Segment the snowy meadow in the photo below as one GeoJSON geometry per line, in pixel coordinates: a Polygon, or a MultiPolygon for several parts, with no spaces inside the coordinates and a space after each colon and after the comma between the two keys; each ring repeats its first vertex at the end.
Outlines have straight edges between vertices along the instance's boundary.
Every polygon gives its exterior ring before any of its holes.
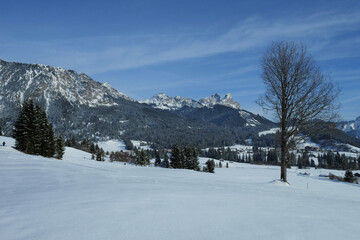
{"type": "MultiPolygon", "coordinates": [[[[64,160],[58,160],[23,154],[12,148],[14,142],[12,138],[0,137],[0,141],[8,143],[0,148],[0,238],[8,240],[15,239],[140,239],[270,239],[359,239],[360,185],[334,181],[318,176],[331,172],[337,175],[344,175],[343,171],[316,169],[288,169],[289,186],[275,180],[279,178],[279,168],[274,166],[264,166],[235,163],[229,163],[229,168],[216,168],[215,174],[179,169],[167,169],[156,167],[139,167],[121,163],[99,162],[92,160],[90,154],[71,148],[66,148],[64,160]],[[298,174],[306,172],[310,175],[298,174]]],[[[208,159],[200,159],[201,164],[208,159]]]]}

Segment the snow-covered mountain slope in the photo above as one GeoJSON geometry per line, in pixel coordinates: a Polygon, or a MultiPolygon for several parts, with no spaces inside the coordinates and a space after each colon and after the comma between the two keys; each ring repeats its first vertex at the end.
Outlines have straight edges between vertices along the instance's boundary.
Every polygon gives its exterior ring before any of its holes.
{"type": "MultiPolygon", "coordinates": [[[[288,169],[288,178],[292,185],[288,186],[272,180],[278,179],[280,170],[276,167],[231,163],[229,168],[216,168],[213,174],[177,169],[166,169],[150,167],[138,167],[114,163],[92,161],[90,154],[67,147],[63,161],[22,154],[8,146],[4,147],[0,146],[0,227],[1,239],[11,240],[20,239],[30,239],[45,240],[51,239],[64,240],[70,239],[87,240],[117,239],[200,240],[224,239],[228,240],[249,239],[315,239],[320,240],[357,239],[360,207],[360,196],[359,185],[337,182],[318,177],[319,174],[327,174],[329,170],[317,169],[306,170],[311,176],[298,175],[298,170],[288,169]]],[[[330,170],[336,175],[343,175],[343,171],[330,170]]]]}
{"type": "Polygon", "coordinates": [[[152,106],[156,108],[167,110],[176,110],[181,108],[185,106],[198,108],[199,107],[203,107],[203,105],[196,101],[185,97],[175,96],[177,97],[170,97],[163,93],[158,93],[160,94],[155,95],[151,98],[146,100],[140,101],[138,102],[143,103],[145,103],[152,106]]]}
{"type": "Polygon", "coordinates": [[[203,106],[208,107],[212,107],[215,105],[221,105],[233,108],[239,110],[241,110],[241,108],[240,104],[233,99],[231,94],[229,93],[224,96],[222,99],[220,95],[216,93],[217,94],[212,95],[209,97],[201,99],[199,101],[203,106]]]}
{"type": "Polygon", "coordinates": [[[170,97],[163,93],[160,93],[147,100],[140,101],[141,103],[145,103],[150,105],[156,108],[168,110],[177,110],[183,108],[183,107],[202,108],[204,107],[211,108],[216,105],[221,105],[229,107],[236,109],[241,110],[240,104],[233,99],[230,93],[226,94],[223,98],[217,93],[209,97],[201,99],[198,101],[184,97],[177,96],[175,97],[170,97]]]}
{"type": "Polygon", "coordinates": [[[262,117],[242,109],[239,103],[232,98],[231,94],[227,94],[222,98],[219,94],[215,94],[209,97],[201,99],[198,101],[191,99],[177,96],[175,97],[170,97],[162,93],[160,93],[148,100],[140,101],[141,103],[145,103],[155,108],[172,111],[182,117],[185,117],[194,120],[199,120],[213,123],[219,126],[234,127],[238,128],[247,127],[259,127],[263,129],[267,129],[274,126],[274,124],[268,120],[262,117]]]}
{"type": "Polygon", "coordinates": [[[100,106],[107,106],[118,105],[114,100],[119,98],[123,98],[129,100],[133,99],[119,92],[106,83],[102,84],[93,80],[84,73],[79,74],[72,70],[66,70],[60,67],[56,68],[39,64],[27,64],[11,62],[7,62],[0,60],[0,110],[13,105],[19,105],[27,98],[33,98],[42,99],[46,107],[51,107],[51,102],[60,99],[68,102],[73,105],[84,105],[92,107],[100,106]]]}
{"type": "Polygon", "coordinates": [[[352,136],[357,137],[355,138],[360,138],[360,117],[359,117],[352,121],[350,121],[342,122],[338,124],[338,129],[339,129],[347,133],[352,136]]]}
{"type": "Polygon", "coordinates": [[[118,92],[107,83],[102,84],[95,81],[84,74],[78,74],[74,71],[37,64],[28,64],[0,61],[0,126],[5,134],[11,135],[14,122],[20,110],[23,99],[30,98],[45,109],[50,121],[54,123],[55,130],[67,138],[75,137],[78,141],[88,137],[95,141],[110,139],[140,139],[164,146],[170,147],[174,143],[190,144],[199,143],[217,145],[218,139],[228,139],[241,140],[242,135],[239,131],[234,139],[232,131],[208,123],[190,121],[172,112],[155,109],[148,105],[139,103],[118,92]]]}
{"type": "Polygon", "coordinates": [[[226,106],[217,104],[210,108],[206,107],[200,108],[196,108],[186,107],[173,111],[178,115],[189,119],[208,122],[215,124],[219,126],[230,127],[234,129],[237,128],[252,128],[262,130],[269,129],[276,126],[276,124],[270,121],[265,118],[247,111],[245,110],[240,110],[226,106]]]}

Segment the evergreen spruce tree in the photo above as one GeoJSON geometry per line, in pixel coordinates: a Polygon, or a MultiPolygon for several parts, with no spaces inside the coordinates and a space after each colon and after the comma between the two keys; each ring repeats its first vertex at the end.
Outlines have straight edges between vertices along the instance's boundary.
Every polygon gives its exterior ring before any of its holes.
{"type": "Polygon", "coordinates": [[[149,157],[147,155],[143,149],[141,149],[141,151],[137,153],[137,155],[135,163],[137,165],[144,166],[149,165],[150,161],[149,157]]]}
{"type": "Polygon", "coordinates": [[[170,166],[168,155],[165,151],[164,160],[162,162],[162,167],[167,168],[171,167],[170,166]]]}
{"type": "Polygon", "coordinates": [[[100,153],[99,149],[96,153],[96,161],[102,161],[101,151],[100,153]]]}
{"type": "Polygon", "coordinates": [[[161,163],[160,152],[157,150],[155,150],[155,165],[156,167],[161,165],[161,163]]]}
{"type": "Polygon", "coordinates": [[[25,100],[23,104],[22,108],[14,125],[13,137],[14,137],[16,141],[15,145],[17,149],[26,153],[30,154],[34,154],[41,155],[47,157],[52,157],[54,154],[54,141],[52,125],[48,123],[46,112],[38,105],[34,105],[33,100],[25,100]]]}
{"type": "Polygon", "coordinates": [[[192,164],[193,168],[192,169],[196,171],[200,171],[199,163],[198,159],[198,155],[197,151],[195,147],[193,147],[192,150],[192,164]]]}
{"type": "Polygon", "coordinates": [[[27,141],[28,137],[28,133],[26,131],[26,121],[25,110],[25,106],[27,103],[27,101],[24,101],[23,106],[14,124],[13,134],[13,138],[16,140],[15,143],[15,148],[19,150],[20,151],[25,152],[26,148],[27,141]]]}
{"type": "Polygon", "coordinates": [[[50,146],[51,136],[49,136],[54,134],[49,131],[53,131],[53,129],[49,130],[49,124],[46,113],[39,105],[36,105],[35,110],[35,132],[36,132],[35,137],[35,143],[36,153],[46,157],[48,156],[52,156],[54,155],[50,153],[48,153],[52,151],[52,146],[50,146]]]}
{"type": "Polygon", "coordinates": [[[172,148],[172,151],[170,159],[170,166],[173,168],[182,168],[182,167],[183,159],[182,161],[183,156],[182,152],[180,148],[177,144],[174,144],[172,148]]]}
{"type": "Polygon", "coordinates": [[[33,143],[33,154],[40,155],[42,155],[43,150],[42,147],[43,137],[42,124],[42,120],[43,114],[42,116],[42,111],[39,105],[36,104],[34,107],[33,118],[33,133],[32,137],[33,143]]]}
{"type": "Polygon", "coordinates": [[[26,117],[25,127],[27,135],[28,136],[26,144],[26,148],[25,152],[30,154],[34,154],[35,152],[35,127],[36,124],[34,123],[35,117],[35,109],[34,104],[32,100],[29,100],[29,102],[25,109],[25,119],[26,117]]]}
{"type": "Polygon", "coordinates": [[[58,159],[62,159],[63,155],[65,151],[64,145],[64,141],[61,135],[59,135],[56,139],[56,144],[55,148],[56,152],[56,158],[58,159]]]}
{"type": "Polygon", "coordinates": [[[355,181],[354,175],[353,174],[351,170],[348,170],[345,172],[344,181],[349,182],[351,183],[355,181]]]}
{"type": "Polygon", "coordinates": [[[48,126],[48,146],[47,157],[53,157],[55,154],[55,141],[54,134],[53,125],[51,122],[48,126]]]}
{"type": "Polygon", "coordinates": [[[210,159],[206,161],[206,168],[209,173],[214,173],[215,168],[215,164],[214,160],[210,160],[210,159]]]}
{"type": "Polygon", "coordinates": [[[192,149],[189,147],[184,147],[183,151],[184,157],[184,166],[185,164],[184,168],[189,169],[194,169],[193,162],[192,149]]]}
{"type": "Polygon", "coordinates": [[[90,152],[93,154],[95,154],[96,150],[95,149],[95,145],[96,144],[92,143],[90,145],[90,152]]]}
{"type": "Polygon", "coordinates": [[[226,168],[229,168],[228,162],[226,162],[226,168]]]}
{"type": "Polygon", "coordinates": [[[17,119],[14,124],[13,137],[16,141],[15,143],[15,147],[19,150],[26,153],[33,154],[34,152],[34,138],[33,140],[34,134],[34,126],[33,122],[34,118],[34,111],[35,113],[33,102],[32,100],[25,100],[22,107],[17,119]]]}

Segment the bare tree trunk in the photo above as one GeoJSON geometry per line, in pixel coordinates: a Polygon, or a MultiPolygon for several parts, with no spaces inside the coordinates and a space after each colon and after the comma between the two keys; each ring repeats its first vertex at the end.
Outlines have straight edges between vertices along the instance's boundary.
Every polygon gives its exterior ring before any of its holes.
{"type": "Polygon", "coordinates": [[[286,161],[282,160],[281,167],[281,180],[285,182],[287,182],[287,176],[286,161]]]}
{"type": "Polygon", "coordinates": [[[286,175],[287,171],[286,166],[287,146],[286,126],[286,117],[287,111],[285,103],[284,93],[285,91],[284,87],[282,87],[283,94],[282,103],[282,107],[281,130],[281,174],[280,179],[285,182],[287,182],[287,177],[286,175]]]}
{"type": "Polygon", "coordinates": [[[286,167],[287,163],[286,159],[287,153],[287,146],[286,141],[285,134],[283,131],[281,134],[281,175],[280,179],[285,182],[287,182],[287,171],[286,167]]]}
{"type": "Polygon", "coordinates": [[[286,90],[287,87],[286,82],[282,82],[281,87],[282,94],[281,101],[281,175],[280,179],[285,182],[287,182],[287,178],[286,173],[287,169],[286,168],[287,145],[287,138],[286,123],[287,125],[286,119],[287,115],[287,111],[286,90]]]}

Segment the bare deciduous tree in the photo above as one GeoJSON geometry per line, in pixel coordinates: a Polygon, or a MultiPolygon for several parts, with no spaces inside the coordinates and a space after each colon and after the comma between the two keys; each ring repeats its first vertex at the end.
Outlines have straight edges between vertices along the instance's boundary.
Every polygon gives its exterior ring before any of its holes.
{"type": "Polygon", "coordinates": [[[320,72],[320,68],[307,51],[304,45],[291,42],[278,42],[271,45],[265,52],[261,60],[262,74],[262,78],[267,90],[264,95],[259,97],[257,102],[264,110],[273,112],[280,125],[281,163],[281,180],[287,182],[286,168],[288,163],[287,155],[289,150],[297,144],[301,137],[302,132],[316,129],[316,124],[324,121],[328,122],[333,120],[337,115],[336,111],[338,107],[335,102],[339,92],[331,79],[320,72]]]}

